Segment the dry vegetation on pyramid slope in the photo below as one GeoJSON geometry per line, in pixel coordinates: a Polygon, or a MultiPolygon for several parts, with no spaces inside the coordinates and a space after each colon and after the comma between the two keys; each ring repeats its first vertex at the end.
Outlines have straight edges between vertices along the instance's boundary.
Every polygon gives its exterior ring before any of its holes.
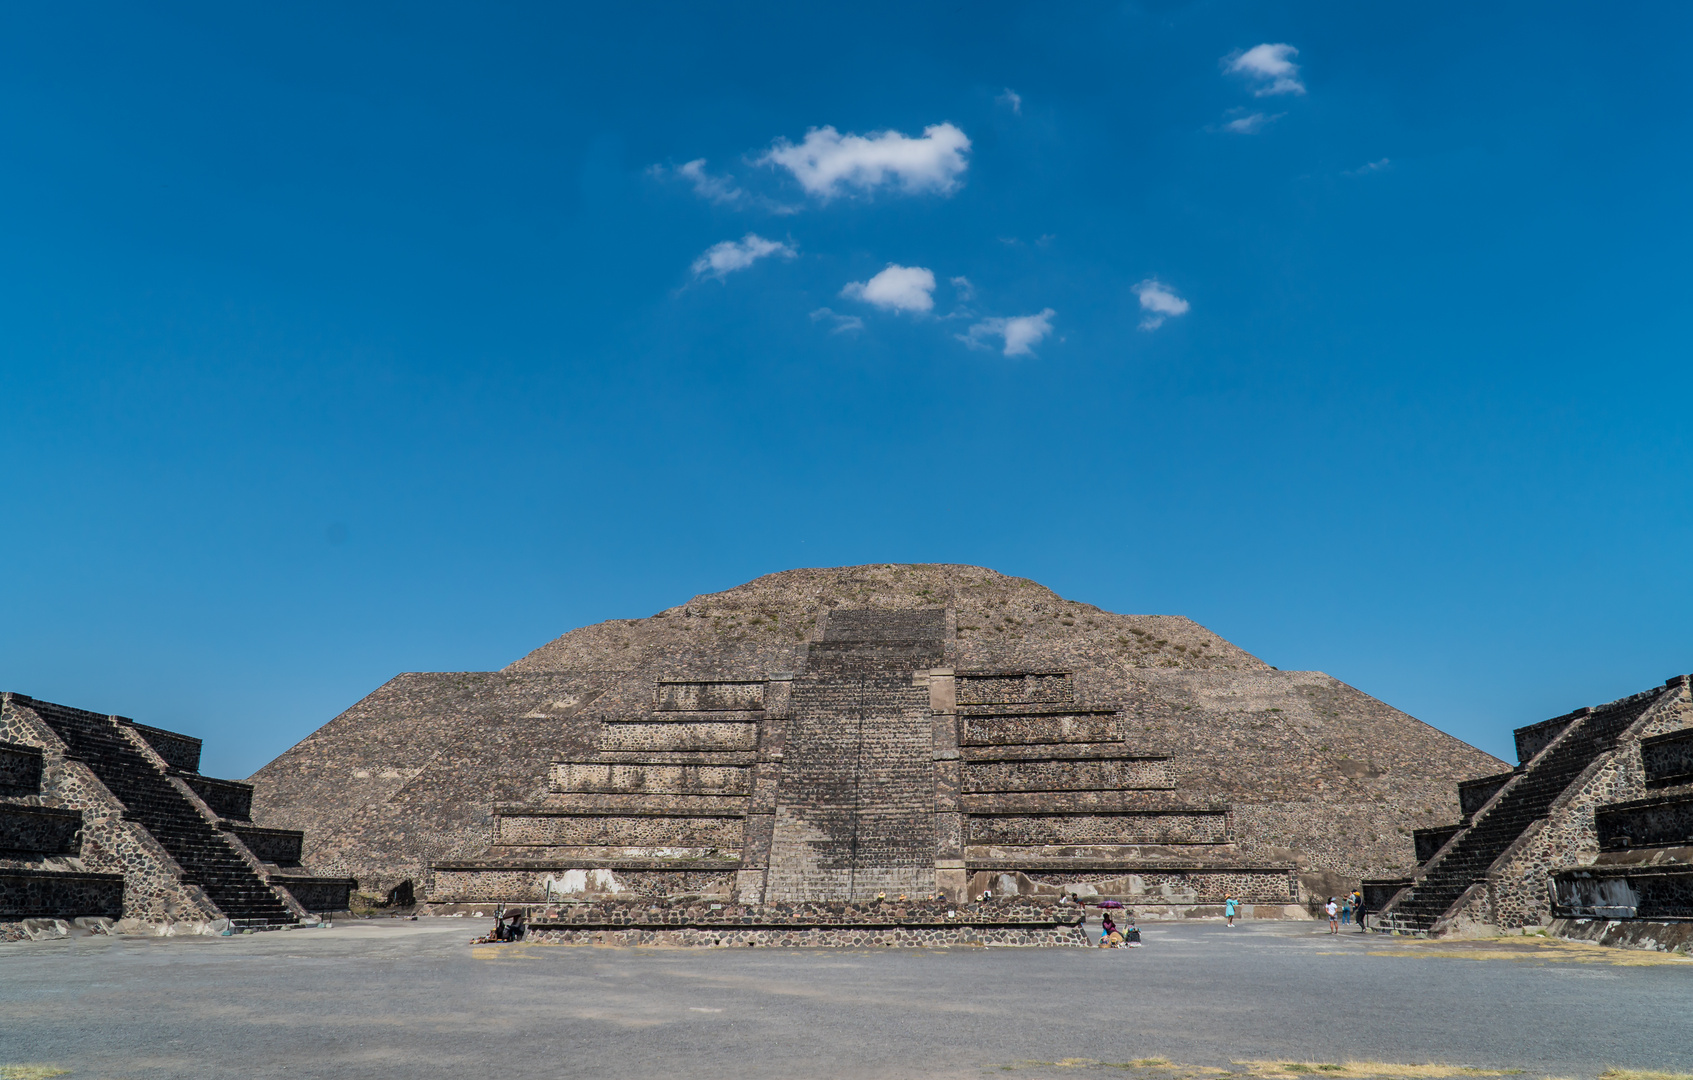
{"type": "Polygon", "coordinates": [[[1178,617],[1121,615],[1064,599],[1036,583],[968,565],[875,566],[785,571],[639,619],[614,620],[572,631],[494,673],[417,673],[398,676],[255,774],[255,808],[283,827],[305,829],[311,864],[379,883],[419,876],[428,863],[473,857],[488,845],[494,803],[534,800],[545,795],[549,762],[592,752],[602,718],[640,719],[652,710],[656,680],[664,678],[760,678],[801,667],[821,611],[836,608],[949,608],[956,618],[947,661],[960,670],[1073,670],[1080,701],[1119,709],[1119,728],[1135,753],[1172,755],[1180,798],[1193,804],[1230,804],[1232,829],[1242,855],[1359,876],[1404,873],[1413,863],[1411,829],[1458,820],[1455,782],[1506,770],[1506,764],[1320,672],[1279,672],[1190,620],[1178,617]]]}
{"type": "Polygon", "coordinates": [[[892,609],[943,607],[955,609],[962,660],[982,659],[1061,644],[1066,652],[1137,668],[1269,670],[1262,662],[1185,617],[1122,615],[1065,599],[1035,582],[974,566],[942,564],[877,564],[829,569],[797,569],[771,574],[724,592],[703,595],[646,619],[614,620],[571,631],[505,668],[507,672],[630,670],[663,658],[706,653],[719,660],[726,652],[776,661],[812,635],[820,610],[834,607],[892,609]]]}

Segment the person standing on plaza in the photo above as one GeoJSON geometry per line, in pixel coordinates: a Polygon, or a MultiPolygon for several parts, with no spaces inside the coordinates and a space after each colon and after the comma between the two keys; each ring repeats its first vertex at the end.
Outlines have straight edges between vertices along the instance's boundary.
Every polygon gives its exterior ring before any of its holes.
{"type": "Polygon", "coordinates": [[[1360,932],[1365,932],[1366,928],[1364,924],[1364,899],[1360,888],[1354,891],[1353,896],[1353,904],[1355,920],[1358,925],[1360,932]]]}
{"type": "Polygon", "coordinates": [[[1331,896],[1328,901],[1325,909],[1328,916],[1330,928],[1329,934],[1338,934],[1338,906],[1335,898],[1331,896]]]}
{"type": "Polygon", "coordinates": [[[1232,929],[1236,915],[1237,905],[1235,899],[1230,895],[1225,897],[1224,906],[1224,912],[1226,920],[1226,925],[1232,929]]]}
{"type": "Polygon", "coordinates": [[[1341,902],[1340,922],[1342,926],[1349,926],[1351,921],[1353,906],[1350,892],[1341,902]]]}

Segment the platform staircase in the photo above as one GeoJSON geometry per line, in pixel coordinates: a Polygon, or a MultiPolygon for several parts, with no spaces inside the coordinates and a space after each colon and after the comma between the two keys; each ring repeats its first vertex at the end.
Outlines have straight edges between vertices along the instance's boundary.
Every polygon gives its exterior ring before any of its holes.
{"type": "Polygon", "coordinates": [[[183,882],[198,886],[235,927],[254,928],[295,923],[297,915],[233,847],[231,837],[204,814],[131,740],[131,735],[112,718],[34,699],[28,704],[65,744],[68,758],[82,762],[123,806],[125,819],[141,824],[183,869],[183,882]]]}
{"type": "Polygon", "coordinates": [[[1547,818],[1557,799],[1578,782],[1592,764],[1615,749],[1622,735],[1669,690],[1657,688],[1595,708],[1587,709],[1518,731],[1519,753],[1524,748],[1527,732],[1552,726],[1560,733],[1528,755],[1493,797],[1428,860],[1408,887],[1398,892],[1373,920],[1376,930],[1425,936],[1440,930],[1442,922],[1456,916],[1472,887],[1485,884],[1493,865],[1538,822],[1547,818]]]}

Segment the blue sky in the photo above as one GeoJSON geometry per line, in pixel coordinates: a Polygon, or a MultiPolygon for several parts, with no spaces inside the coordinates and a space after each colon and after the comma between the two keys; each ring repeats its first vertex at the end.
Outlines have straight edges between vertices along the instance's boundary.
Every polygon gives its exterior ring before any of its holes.
{"type": "Polygon", "coordinates": [[[400,670],[493,669],[576,625],[640,615],[789,566],[931,561],[983,564],[1116,611],[1189,615],[1283,669],[1321,669],[1504,757],[1511,728],[1693,670],[1689,415],[1688,6],[1403,4],[1046,5],[673,5],[35,5],[0,15],[0,686],[205,736],[208,771],[244,776],[400,670]]]}

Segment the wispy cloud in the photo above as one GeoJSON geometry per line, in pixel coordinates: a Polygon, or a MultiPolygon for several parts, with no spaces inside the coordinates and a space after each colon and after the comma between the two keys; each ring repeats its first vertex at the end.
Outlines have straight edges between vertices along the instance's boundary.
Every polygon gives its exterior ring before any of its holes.
{"type": "Polygon", "coordinates": [[[1246,110],[1235,109],[1224,115],[1234,117],[1222,124],[1218,130],[1234,134],[1254,134],[1283,117],[1285,113],[1269,115],[1259,112],[1247,114],[1246,110]]]}
{"type": "Polygon", "coordinates": [[[843,287],[841,296],[866,302],[887,310],[926,313],[933,309],[933,292],[936,286],[935,276],[931,270],[921,267],[907,267],[890,263],[888,267],[865,282],[852,282],[843,287]]]}
{"type": "Polygon", "coordinates": [[[972,144],[963,131],[948,122],[927,127],[919,138],[891,130],[864,135],[841,134],[832,126],[811,129],[798,146],[781,138],[757,162],[787,169],[808,193],[820,199],[835,197],[851,189],[867,193],[884,186],[895,186],[907,193],[930,191],[951,194],[969,165],[966,158],[972,144]]]}
{"type": "Polygon", "coordinates": [[[951,284],[961,302],[967,302],[975,296],[975,288],[968,278],[963,276],[956,276],[949,279],[951,284]]]}
{"type": "Polygon", "coordinates": [[[745,200],[745,192],[728,177],[712,176],[705,169],[706,159],[700,158],[685,163],[676,169],[678,175],[691,182],[694,192],[701,197],[718,204],[733,204],[745,200]]]}
{"type": "Polygon", "coordinates": [[[711,277],[721,280],[731,273],[749,268],[759,259],[774,255],[790,259],[797,255],[796,249],[788,243],[769,240],[750,232],[738,241],[724,241],[711,246],[693,262],[691,269],[697,278],[711,277]]]}
{"type": "Polygon", "coordinates": [[[862,329],[864,325],[863,319],[858,316],[838,313],[827,307],[821,307],[811,312],[809,317],[814,323],[826,320],[830,322],[830,333],[836,334],[850,332],[855,332],[862,329]]]}
{"type": "Polygon", "coordinates": [[[1146,313],[1138,327],[1143,330],[1155,330],[1169,318],[1185,315],[1190,309],[1190,303],[1176,294],[1167,286],[1155,279],[1146,279],[1134,286],[1133,291],[1137,294],[1142,311],[1146,313]]]}
{"type": "Polygon", "coordinates": [[[1345,176],[1356,177],[1386,171],[1391,168],[1391,159],[1385,157],[1376,161],[1367,163],[1355,169],[1343,171],[1345,176]]]}
{"type": "Polygon", "coordinates": [[[660,181],[676,178],[687,182],[697,196],[715,204],[740,209],[758,210],[778,215],[789,215],[799,212],[800,207],[782,203],[759,193],[747,191],[730,176],[713,174],[708,170],[706,158],[698,158],[673,168],[657,164],[648,167],[647,174],[660,181]]]}
{"type": "Polygon", "coordinates": [[[1046,308],[1038,314],[1003,318],[988,318],[971,325],[965,334],[955,336],[966,344],[976,348],[989,348],[987,340],[998,337],[1003,343],[1003,356],[1034,356],[1033,348],[1052,332],[1051,320],[1056,314],[1052,308],[1046,308]]]}
{"type": "Polygon", "coordinates": [[[1260,97],[1287,94],[1304,95],[1307,89],[1299,77],[1300,66],[1291,60],[1300,52],[1294,46],[1283,43],[1274,44],[1266,43],[1224,57],[1222,62],[1227,73],[1242,75],[1255,84],[1253,94],[1260,97]]]}
{"type": "Polygon", "coordinates": [[[1008,87],[994,99],[996,103],[1009,107],[1014,115],[1021,115],[1022,95],[1008,87]]]}

